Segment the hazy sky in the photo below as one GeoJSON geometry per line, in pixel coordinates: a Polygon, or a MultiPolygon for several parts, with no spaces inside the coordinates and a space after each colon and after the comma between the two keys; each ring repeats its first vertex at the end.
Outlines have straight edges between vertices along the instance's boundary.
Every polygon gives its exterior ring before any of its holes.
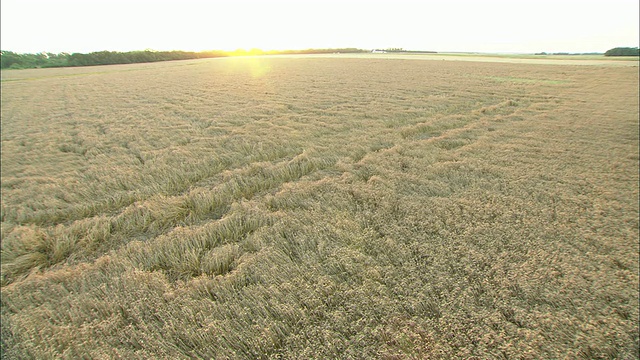
{"type": "Polygon", "coordinates": [[[242,0],[236,1],[168,0],[1,0],[1,49],[19,52],[87,52],[105,50],[127,51],[148,49],[163,50],[231,50],[239,48],[291,49],[355,47],[365,49],[396,47],[415,50],[493,52],[602,52],[617,46],[637,47],[639,43],[639,0],[542,0],[482,1],[460,0],[417,1],[399,0],[325,0],[273,1],[242,0]]]}

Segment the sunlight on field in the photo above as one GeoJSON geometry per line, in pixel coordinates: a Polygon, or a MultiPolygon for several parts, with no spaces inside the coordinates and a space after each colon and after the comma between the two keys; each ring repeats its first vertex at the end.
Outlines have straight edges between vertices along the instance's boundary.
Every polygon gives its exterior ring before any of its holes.
{"type": "Polygon", "coordinates": [[[638,65],[577,66],[569,60],[549,60],[545,63],[425,60],[422,56],[366,56],[299,56],[247,57],[66,69],[2,71],[2,279],[2,354],[8,358],[526,358],[635,358],[638,353],[638,65]]]}
{"type": "Polygon", "coordinates": [[[299,58],[303,57],[312,58],[339,58],[346,59],[350,58],[361,59],[385,59],[408,60],[454,61],[478,62],[499,63],[529,64],[546,65],[571,65],[615,67],[621,66],[628,67],[638,67],[640,63],[640,58],[636,57],[606,57],[602,55],[540,55],[518,54],[487,54],[465,53],[349,53],[337,53],[335,54],[299,55],[275,55],[280,58],[299,58]]]}

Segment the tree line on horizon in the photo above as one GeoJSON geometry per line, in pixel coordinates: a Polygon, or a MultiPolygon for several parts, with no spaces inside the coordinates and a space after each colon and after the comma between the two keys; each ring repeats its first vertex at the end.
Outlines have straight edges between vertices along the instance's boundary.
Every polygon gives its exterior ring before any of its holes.
{"type": "Polygon", "coordinates": [[[640,56],[640,49],[637,47],[616,47],[605,52],[604,56],[640,56]]]}
{"type": "MultiPolygon", "coordinates": [[[[259,49],[227,51],[216,50],[199,52],[181,51],[159,51],[149,50],[124,52],[112,51],[102,51],[87,53],[52,53],[48,52],[34,53],[18,53],[4,50],[0,51],[0,69],[16,69],[87,66],[121,64],[140,63],[222,57],[231,56],[273,55],[284,54],[315,54],[338,53],[361,53],[370,51],[354,48],[340,48],[336,49],[279,50],[265,51],[259,49]]],[[[603,56],[640,56],[640,50],[636,47],[616,47],[605,52],[603,56]]],[[[555,53],[549,54],[542,52],[535,55],[572,55],[568,53],[555,53]]],[[[400,52],[416,52],[393,48],[385,51],[400,52]]],[[[588,53],[588,55],[599,55],[602,53],[588,53]]]]}
{"type": "Polygon", "coordinates": [[[158,51],[150,50],[125,52],[109,51],[103,51],[87,53],[57,53],[43,52],[34,54],[30,53],[18,53],[10,51],[0,51],[0,69],[19,69],[34,68],[67,67],[87,66],[121,64],[140,63],[179,60],[211,58],[230,56],[269,55],[288,54],[304,54],[345,53],[367,52],[369,51],[355,48],[341,48],[337,49],[315,49],[299,50],[265,51],[257,49],[246,50],[224,51],[217,50],[197,52],[181,51],[158,51]]]}
{"type": "Polygon", "coordinates": [[[604,53],[593,52],[583,53],[579,53],[557,52],[551,53],[543,52],[535,53],[535,55],[593,55],[616,56],[640,56],[640,50],[636,47],[617,47],[608,50],[604,53]]]}

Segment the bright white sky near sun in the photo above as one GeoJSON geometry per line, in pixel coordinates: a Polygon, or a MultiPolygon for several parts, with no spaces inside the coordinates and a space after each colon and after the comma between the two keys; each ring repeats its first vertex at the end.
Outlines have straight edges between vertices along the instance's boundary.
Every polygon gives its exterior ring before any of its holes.
{"type": "Polygon", "coordinates": [[[160,50],[226,50],[259,48],[264,50],[355,47],[363,49],[398,47],[411,50],[490,52],[603,52],[611,48],[621,46],[637,47],[639,43],[639,0],[490,0],[482,1],[460,0],[415,1],[403,0],[307,0],[292,1],[222,0],[218,1],[184,0],[1,0],[1,49],[19,52],[86,52],[106,50],[125,51],[149,49],[160,50]]]}

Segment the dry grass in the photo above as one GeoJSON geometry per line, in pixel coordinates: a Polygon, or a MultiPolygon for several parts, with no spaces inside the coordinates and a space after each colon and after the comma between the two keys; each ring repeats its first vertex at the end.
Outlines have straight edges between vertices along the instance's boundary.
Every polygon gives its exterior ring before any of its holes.
{"type": "Polygon", "coordinates": [[[387,358],[638,358],[638,67],[548,65],[377,58],[237,58],[88,68],[2,72],[2,358],[387,358]]]}

